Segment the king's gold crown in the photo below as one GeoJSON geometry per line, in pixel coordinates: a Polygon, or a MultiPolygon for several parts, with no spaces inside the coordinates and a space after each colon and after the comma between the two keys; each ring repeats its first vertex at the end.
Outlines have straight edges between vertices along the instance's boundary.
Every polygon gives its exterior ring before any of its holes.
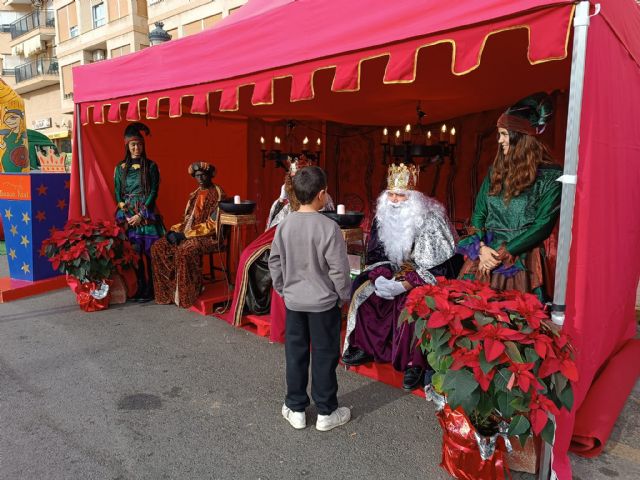
{"type": "Polygon", "coordinates": [[[417,186],[419,175],[419,169],[416,165],[412,164],[407,165],[407,164],[402,163],[398,165],[394,164],[390,165],[388,170],[387,185],[387,190],[394,191],[398,191],[415,190],[417,186]]]}

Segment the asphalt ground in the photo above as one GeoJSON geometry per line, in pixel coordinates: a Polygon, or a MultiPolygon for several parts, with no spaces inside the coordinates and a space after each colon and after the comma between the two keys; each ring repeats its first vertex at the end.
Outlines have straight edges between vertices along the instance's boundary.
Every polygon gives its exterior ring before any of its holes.
{"type": "MultiPolygon", "coordinates": [[[[432,403],[340,368],[338,372],[340,405],[352,407],[353,421],[330,432],[317,432],[313,426],[317,414],[312,406],[307,412],[308,428],[294,431],[280,415],[284,391],[284,348],[213,317],[205,317],[173,306],[127,303],[92,315],[80,311],[69,289],[0,305],[0,480],[109,479],[445,479],[450,477],[439,467],[441,434],[432,403]]],[[[598,458],[587,460],[574,457],[574,477],[584,480],[640,478],[640,387],[635,387],[605,453],[598,458]]],[[[7,275],[6,256],[0,259],[0,276],[7,275]]],[[[516,479],[534,479],[533,475],[515,474],[516,479]]]]}

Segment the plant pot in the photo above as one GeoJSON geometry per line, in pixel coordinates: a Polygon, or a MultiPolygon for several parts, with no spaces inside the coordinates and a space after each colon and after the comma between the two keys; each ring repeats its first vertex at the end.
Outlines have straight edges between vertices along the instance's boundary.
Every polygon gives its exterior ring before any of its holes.
{"type": "Polygon", "coordinates": [[[127,299],[127,288],[124,280],[122,276],[117,273],[113,273],[110,279],[111,280],[110,291],[111,297],[110,304],[122,304],[126,303],[127,299]]]}
{"type": "Polygon", "coordinates": [[[503,480],[510,477],[509,469],[506,458],[506,447],[503,437],[499,435],[495,435],[489,438],[481,436],[460,407],[453,411],[447,403],[437,414],[438,419],[443,431],[441,467],[455,478],[466,480],[477,480],[481,479],[492,480],[503,480]],[[480,445],[483,445],[482,453],[480,445]]]}
{"type": "Polygon", "coordinates": [[[513,450],[507,454],[507,461],[510,470],[515,471],[524,472],[532,474],[537,474],[538,470],[541,445],[541,441],[539,437],[528,437],[523,448],[518,439],[514,437],[510,437],[510,439],[513,450]]]}
{"type": "Polygon", "coordinates": [[[108,309],[111,299],[110,285],[112,280],[104,280],[101,282],[92,282],[80,283],[75,277],[67,276],[67,283],[76,295],[76,300],[82,311],[93,312],[108,309]]]}

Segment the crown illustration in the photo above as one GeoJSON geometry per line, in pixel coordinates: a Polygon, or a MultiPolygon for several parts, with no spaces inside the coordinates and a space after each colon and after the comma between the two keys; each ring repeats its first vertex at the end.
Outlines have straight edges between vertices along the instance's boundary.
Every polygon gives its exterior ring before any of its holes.
{"type": "Polygon", "coordinates": [[[49,148],[46,154],[40,149],[36,150],[38,161],[43,172],[65,173],[65,167],[66,153],[62,153],[59,155],[55,155],[53,148],[49,148]]]}
{"type": "Polygon", "coordinates": [[[403,163],[398,165],[394,164],[390,165],[388,170],[387,185],[387,190],[394,191],[398,191],[415,190],[418,182],[419,174],[419,168],[413,164],[408,165],[403,163]]]}

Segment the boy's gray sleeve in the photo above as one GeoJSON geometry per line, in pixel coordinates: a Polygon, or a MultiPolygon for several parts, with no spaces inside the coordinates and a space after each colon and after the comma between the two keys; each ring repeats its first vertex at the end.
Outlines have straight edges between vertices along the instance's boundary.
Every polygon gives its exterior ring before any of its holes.
{"type": "Polygon", "coordinates": [[[281,243],[280,226],[278,226],[276,232],[273,242],[272,241],[268,264],[270,273],[272,280],[272,286],[281,297],[284,282],[283,279],[281,253],[281,243]]]}
{"type": "Polygon", "coordinates": [[[335,228],[333,234],[330,239],[326,253],[325,258],[329,267],[329,276],[339,297],[342,302],[349,302],[350,298],[351,288],[350,268],[345,241],[337,224],[335,224],[335,228]]]}

